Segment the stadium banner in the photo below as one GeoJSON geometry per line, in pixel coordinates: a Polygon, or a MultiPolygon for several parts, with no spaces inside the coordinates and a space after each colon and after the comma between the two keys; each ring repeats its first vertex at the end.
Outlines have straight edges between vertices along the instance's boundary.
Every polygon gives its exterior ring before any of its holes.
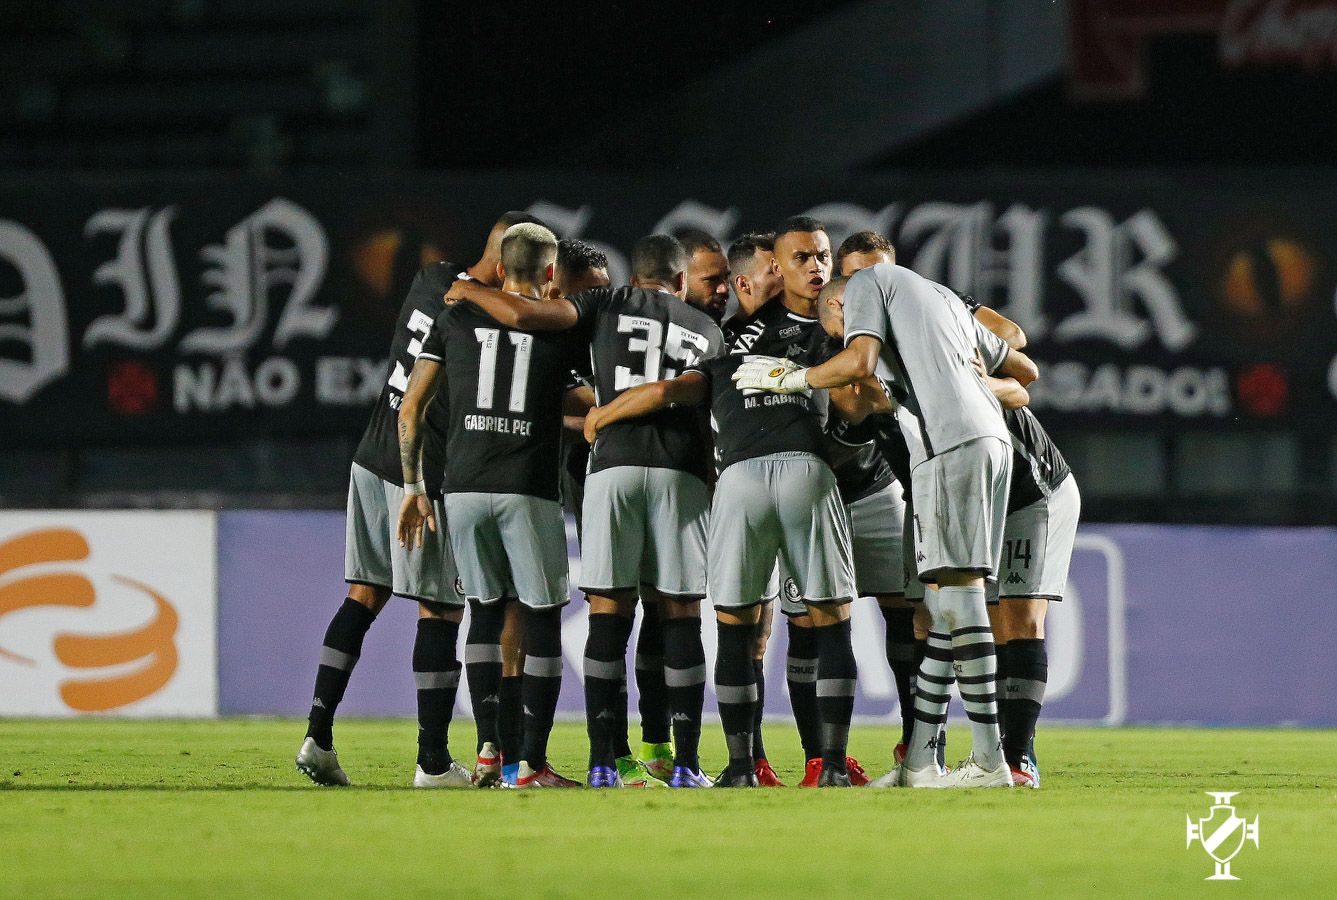
{"type": "Polygon", "coordinates": [[[0,685],[0,716],[71,716],[86,714],[144,717],[216,715],[216,518],[213,512],[53,511],[20,512],[0,511],[0,685]]]}
{"type": "Polygon", "coordinates": [[[958,173],[866,173],[856,177],[770,181],[718,173],[655,177],[568,172],[406,176],[330,175],[281,178],[155,177],[0,179],[0,416],[0,445],[21,446],[310,434],[358,434],[386,376],[384,358],[399,304],[417,267],[440,258],[472,263],[496,214],[508,208],[529,209],[564,237],[581,237],[608,251],[613,280],[626,279],[628,247],[642,234],[696,226],[727,240],[799,212],[825,220],[835,243],[854,230],[877,229],[893,237],[902,263],[994,306],[1024,326],[1044,373],[1032,403],[1053,426],[1156,427],[1172,422],[1206,428],[1276,424],[1330,432],[1337,417],[1337,235],[1337,190],[1303,174],[1278,171],[1157,173],[1025,170],[958,173]]]}
{"type": "MultiPolygon", "coordinates": [[[[1330,692],[1290,690],[1296,671],[1323,671],[1326,649],[1320,642],[1295,645],[1293,621],[1320,635],[1337,631],[1337,608],[1325,601],[1337,579],[1337,529],[1250,529],[1167,526],[1088,526],[1079,533],[1066,600],[1052,605],[1047,627],[1050,665],[1045,721],[1095,724],[1337,724],[1337,699],[1330,692]],[[1284,596],[1288,615],[1277,616],[1274,598],[1284,596]]],[[[222,714],[305,715],[326,625],[343,597],[343,516],[335,512],[222,512],[219,521],[219,709],[222,714]]],[[[370,631],[340,712],[351,716],[413,716],[416,710],[411,661],[417,611],[413,603],[398,598],[389,604],[370,631]]],[[[856,715],[864,722],[898,722],[896,691],[885,660],[883,620],[871,600],[862,599],[854,609],[854,640],[859,669],[856,715]]],[[[564,679],[558,712],[569,718],[583,715],[581,676],[587,616],[583,598],[573,592],[573,601],[563,614],[564,679]]],[[[768,716],[790,717],[784,678],[786,629],[778,622],[766,658],[768,716]]],[[[708,615],[703,631],[709,667],[715,659],[715,630],[708,615]]],[[[573,584],[578,582],[579,564],[573,527],[568,528],[573,584]]],[[[459,716],[471,716],[467,691],[459,691],[459,716]]],[[[707,714],[715,714],[714,690],[708,683],[707,714]]],[[[630,686],[634,720],[635,685],[630,686]]]]}

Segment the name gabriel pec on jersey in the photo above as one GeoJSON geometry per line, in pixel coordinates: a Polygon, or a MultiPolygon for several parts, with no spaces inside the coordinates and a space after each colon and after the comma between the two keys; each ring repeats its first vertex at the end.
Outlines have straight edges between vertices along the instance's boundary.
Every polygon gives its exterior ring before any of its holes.
{"type": "Polygon", "coordinates": [[[464,416],[464,431],[486,431],[496,433],[500,435],[519,435],[527,438],[533,429],[533,423],[527,419],[510,419],[506,416],[464,416]]]}
{"type": "Polygon", "coordinates": [[[470,431],[489,432],[503,434],[513,434],[521,436],[530,436],[533,425],[532,421],[507,417],[480,415],[473,414],[464,416],[464,429],[470,431]]]}

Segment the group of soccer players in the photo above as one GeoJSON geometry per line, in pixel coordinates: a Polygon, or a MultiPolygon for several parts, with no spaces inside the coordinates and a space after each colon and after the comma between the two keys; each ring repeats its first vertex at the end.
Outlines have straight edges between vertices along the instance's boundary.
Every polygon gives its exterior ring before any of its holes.
{"type": "Polygon", "coordinates": [[[546,752],[562,677],[560,610],[569,600],[564,500],[577,519],[589,623],[584,676],[591,787],[779,787],[762,742],[763,658],[777,602],[788,621],[787,687],[807,764],[801,786],[841,787],[871,783],[846,749],[857,675],[851,635],[851,600],[874,597],[885,619],[887,657],[899,694],[904,728],[891,771],[873,787],[1039,787],[1033,739],[1046,683],[1045,611],[1064,591],[1081,501],[1068,466],[1029,409],[1026,386],[1038,376],[1015,323],[896,264],[892,244],[874,231],[850,235],[834,254],[823,224],[805,216],[787,219],[772,233],[742,235],[727,250],[705,232],[649,235],[632,247],[630,285],[611,286],[602,254],[577,240],[560,241],[531,215],[512,212],[495,223],[480,261],[462,271],[442,261],[419,272],[395,326],[389,378],[353,462],[348,502],[345,600],[327,629],[299,769],[320,784],[348,784],[333,747],[332,722],[372,620],[394,593],[421,605],[412,665],[418,693],[419,743],[415,787],[578,787],[551,767],[546,752]],[[719,644],[713,680],[730,763],[716,778],[703,773],[698,756],[706,678],[700,603],[708,598],[715,610],[719,644]],[[476,762],[468,769],[450,755],[447,736],[463,667],[477,724],[476,762]],[[972,727],[972,753],[953,770],[944,766],[945,714],[954,681],[972,727]],[[637,613],[642,620],[635,654],[643,746],[633,755],[629,741],[626,656],[637,613]],[[461,667],[456,643],[466,607],[470,617],[461,667]]]}

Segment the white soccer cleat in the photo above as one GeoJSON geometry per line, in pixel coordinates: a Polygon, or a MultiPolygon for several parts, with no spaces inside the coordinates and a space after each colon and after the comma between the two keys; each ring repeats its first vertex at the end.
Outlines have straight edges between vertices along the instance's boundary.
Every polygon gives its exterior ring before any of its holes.
{"type": "Polygon", "coordinates": [[[972,755],[964,761],[943,779],[942,788],[1012,788],[1013,784],[1012,771],[1005,761],[1001,761],[997,768],[985,769],[976,763],[972,755]]]}
{"type": "Polygon", "coordinates": [[[948,787],[946,781],[948,774],[935,763],[920,769],[914,769],[903,763],[886,776],[877,781],[884,782],[891,780],[886,786],[891,786],[938,789],[948,787]]]}
{"type": "Polygon", "coordinates": [[[502,760],[500,750],[491,742],[485,742],[478,753],[473,775],[473,784],[480,788],[487,788],[498,784],[501,780],[502,768],[502,760]]]}
{"type": "Polygon", "coordinates": [[[327,751],[319,747],[313,738],[307,736],[295,759],[295,767],[307,776],[316,784],[326,786],[347,786],[351,783],[339,764],[337,754],[332,748],[327,751]]]}
{"type": "Polygon", "coordinates": [[[899,787],[899,767],[898,767],[869,783],[868,787],[880,789],[899,787]]]}
{"type": "Polygon", "coordinates": [[[412,784],[413,788],[467,788],[473,786],[473,779],[470,772],[453,761],[444,773],[434,775],[425,772],[420,765],[415,767],[415,774],[412,784]]]}

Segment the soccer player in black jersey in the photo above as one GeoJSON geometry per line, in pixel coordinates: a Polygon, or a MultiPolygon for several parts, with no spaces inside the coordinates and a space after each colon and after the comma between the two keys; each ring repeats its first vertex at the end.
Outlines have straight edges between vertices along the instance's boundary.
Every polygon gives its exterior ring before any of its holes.
{"type": "MultiPolygon", "coordinates": [[[[610,285],[607,255],[585,242],[575,239],[559,240],[555,275],[549,297],[572,296],[585,290],[610,285]]],[[[564,509],[575,518],[578,535],[582,528],[582,507],[589,447],[583,436],[583,415],[565,417],[563,439],[562,493],[564,509]]],[[[593,390],[584,386],[579,392],[593,405],[593,390]]]]}
{"type": "Polygon", "coordinates": [[[815,692],[820,709],[822,762],[818,786],[850,786],[846,749],[857,672],[851,642],[848,605],[855,593],[848,521],[827,457],[827,441],[823,426],[827,398],[824,392],[767,397],[763,392],[737,391],[730,379],[739,365],[754,357],[737,348],[726,355],[701,362],[676,378],[632,388],[594,414],[594,427],[605,428],[674,405],[709,403],[719,476],[711,514],[708,572],[720,632],[715,684],[730,762],[716,784],[723,787],[757,786],[752,733],[757,695],[752,660],[761,599],[779,557],[814,623],[813,633],[818,645],[815,692]]]}
{"type": "MultiPolygon", "coordinates": [[[[346,534],[345,576],[349,594],[329,624],[321,653],[306,738],[297,756],[296,767],[318,784],[343,785],[348,783],[333,747],[332,722],[361,651],[365,632],[394,593],[420,602],[420,616],[413,659],[419,706],[419,758],[414,784],[425,787],[459,784],[462,769],[454,764],[445,743],[460,673],[455,648],[463,601],[455,589],[454,561],[444,534],[429,535],[421,547],[406,551],[395,542],[392,521],[404,492],[396,436],[398,413],[413,364],[441,309],[444,292],[459,270],[449,262],[438,262],[422,268],[415,278],[398,317],[391,346],[389,375],[355,454],[350,480],[346,534]]],[[[421,488],[439,504],[440,476],[444,463],[446,425],[444,402],[427,409],[423,448],[429,479],[421,488]]],[[[482,281],[495,281],[502,234],[510,225],[535,218],[514,210],[503,215],[491,229],[482,257],[466,272],[482,281]]]]}
{"type": "MultiPolygon", "coordinates": [[[[456,304],[439,315],[411,376],[400,433],[401,463],[406,481],[421,475],[423,466],[416,427],[422,418],[409,419],[407,398],[433,395],[440,374],[445,373],[449,415],[448,451],[443,482],[447,529],[459,566],[460,585],[475,612],[514,597],[524,607],[523,746],[518,762],[505,761],[502,785],[517,788],[578,786],[554,772],[547,759],[547,746],[562,677],[560,610],[568,601],[565,528],[558,499],[558,458],[564,396],[573,382],[568,376],[576,359],[570,341],[508,328],[472,304],[456,304]]],[[[558,243],[550,231],[537,224],[519,224],[507,230],[502,242],[503,287],[540,303],[552,279],[558,243]]],[[[424,497],[406,496],[398,521],[399,538],[411,547],[435,526],[433,509],[424,497]]]]}
{"type": "MultiPolygon", "coordinates": [[[[666,410],[607,429],[593,443],[584,509],[585,529],[582,542],[582,588],[589,598],[591,615],[585,665],[588,726],[591,740],[590,785],[617,786],[627,773],[617,755],[616,730],[619,687],[625,677],[624,659],[637,597],[647,602],[646,622],[656,607],[663,621],[664,659],[659,669],[666,685],[675,739],[669,786],[698,787],[706,785],[697,754],[705,677],[699,606],[705,594],[705,544],[710,463],[702,418],[695,410],[666,410]]],[[[574,329],[589,346],[597,401],[605,405],[630,388],[672,377],[702,359],[721,352],[723,340],[718,328],[706,314],[684,302],[687,259],[680,243],[669,235],[652,235],[637,242],[632,252],[632,286],[591,290],[549,304],[525,305],[501,292],[480,290],[468,284],[451,289],[519,328],[574,329]]],[[[597,408],[587,416],[586,434],[599,431],[597,408]]],[[[638,661],[638,681],[644,686],[643,668],[638,661]]]]}
{"type": "Polygon", "coordinates": [[[737,310],[722,326],[727,340],[731,341],[739,328],[747,323],[753,314],[782,290],[784,284],[774,257],[775,234],[771,233],[749,232],[737,237],[729,247],[727,262],[730,282],[737,302],[737,310]]]}
{"type": "MultiPolygon", "coordinates": [[[[830,276],[830,244],[822,223],[807,217],[794,217],[780,224],[772,243],[776,272],[780,275],[779,292],[733,328],[730,351],[785,358],[803,365],[815,365],[831,354],[816,315],[815,299],[830,276]]],[[[893,516],[900,505],[891,484],[892,474],[872,445],[846,448],[831,458],[843,499],[856,506],[860,528],[854,543],[863,564],[855,563],[861,587],[880,595],[896,591],[903,581],[902,567],[884,562],[898,553],[899,535],[880,522],[893,516]]],[[[770,618],[771,603],[777,595],[788,623],[787,679],[794,715],[807,761],[801,787],[816,787],[822,767],[821,723],[816,693],[817,645],[805,604],[797,592],[794,577],[780,567],[768,587],[762,613],[763,624],[770,618]]],[[[761,702],[753,731],[760,784],[779,783],[765,758],[761,735],[761,702]]],[[[859,761],[851,758],[845,763],[852,785],[868,783],[859,761]]],[[[764,699],[763,640],[757,641],[756,674],[759,696],[764,699]]],[[[845,388],[830,395],[837,412],[843,409],[853,391],[845,388]]]]}
{"type": "Polygon", "coordinates": [[[698,229],[685,229],[678,232],[676,236],[686,252],[688,261],[685,276],[685,299],[689,304],[705,313],[717,323],[723,320],[728,303],[730,270],[728,261],[718,240],[706,232],[698,229]]]}

